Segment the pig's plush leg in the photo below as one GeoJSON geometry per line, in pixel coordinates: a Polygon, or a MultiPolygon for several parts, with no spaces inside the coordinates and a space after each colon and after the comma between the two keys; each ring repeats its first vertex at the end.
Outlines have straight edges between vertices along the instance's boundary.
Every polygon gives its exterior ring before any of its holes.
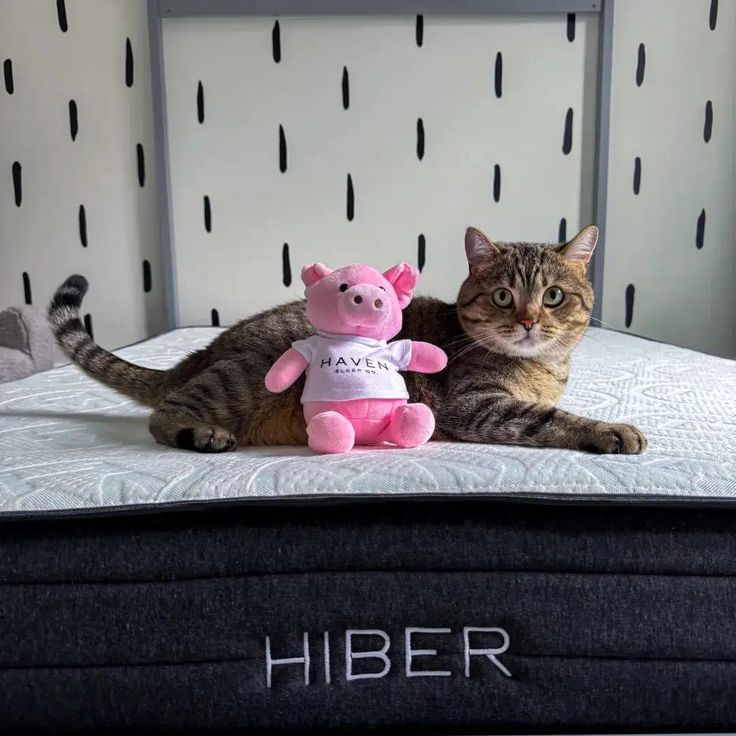
{"type": "Polygon", "coordinates": [[[395,444],[400,447],[407,448],[420,446],[429,440],[434,432],[435,422],[432,411],[425,404],[415,403],[397,407],[394,411],[388,426],[381,435],[381,439],[395,444]]]}
{"type": "Polygon", "coordinates": [[[315,415],[309,420],[307,425],[308,443],[310,448],[319,453],[343,453],[352,449],[355,441],[355,431],[350,421],[336,411],[326,411],[315,415]]]}

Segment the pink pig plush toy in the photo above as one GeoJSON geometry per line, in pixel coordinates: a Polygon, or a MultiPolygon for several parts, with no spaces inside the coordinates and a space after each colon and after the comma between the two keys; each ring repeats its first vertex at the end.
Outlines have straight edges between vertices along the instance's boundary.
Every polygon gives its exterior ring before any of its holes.
{"type": "Polygon", "coordinates": [[[418,278],[417,270],[403,261],[382,274],[365,264],[350,265],[333,271],[319,263],[303,268],[302,278],[306,286],[307,315],[317,334],[295,342],[273,365],[265,379],[267,390],[277,393],[286,390],[307,370],[306,384],[301,398],[310,448],[320,453],[339,453],[349,451],[355,444],[372,445],[388,442],[407,448],[422,445],[432,436],[435,424],[432,412],[424,403],[407,403],[408,393],[400,370],[436,373],[445,367],[448,358],[441,349],[429,343],[406,340],[387,342],[401,330],[403,309],[408,305],[418,278]]]}

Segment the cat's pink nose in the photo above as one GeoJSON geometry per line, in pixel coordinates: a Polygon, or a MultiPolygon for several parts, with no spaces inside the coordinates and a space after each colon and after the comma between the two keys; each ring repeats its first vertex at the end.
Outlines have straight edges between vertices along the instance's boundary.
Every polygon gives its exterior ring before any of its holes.
{"type": "Polygon", "coordinates": [[[520,323],[524,328],[528,333],[532,328],[535,322],[532,320],[519,320],[520,323]]]}

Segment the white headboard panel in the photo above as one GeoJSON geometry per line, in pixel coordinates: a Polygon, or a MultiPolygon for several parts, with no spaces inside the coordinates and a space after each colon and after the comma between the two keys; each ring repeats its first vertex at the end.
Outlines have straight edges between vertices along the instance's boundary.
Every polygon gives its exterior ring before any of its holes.
{"type": "Polygon", "coordinates": [[[496,239],[554,240],[593,220],[593,196],[598,38],[596,14],[465,17],[368,16],[173,18],[162,21],[176,303],[179,324],[209,324],[213,318],[225,325],[255,310],[301,296],[300,267],[317,259],[335,267],[362,259],[384,269],[400,259],[424,266],[420,291],[452,299],[466,271],[462,246],[464,226],[474,223],[496,239]]]}

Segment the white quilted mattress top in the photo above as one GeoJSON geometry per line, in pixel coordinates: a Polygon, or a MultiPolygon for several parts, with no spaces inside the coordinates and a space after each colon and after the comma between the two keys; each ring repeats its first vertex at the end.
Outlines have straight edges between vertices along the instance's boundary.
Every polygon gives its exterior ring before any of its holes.
{"type": "MultiPolygon", "coordinates": [[[[641,456],[596,456],[572,451],[456,443],[432,443],[420,449],[359,449],[342,456],[315,456],[305,447],[248,448],[220,455],[204,455],[158,446],[147,431],[147,410],[84,376],[75,366],[65,366],[13,383],[0,385],[0,515],[78,513],[165,504],[241,499],[265,501],[434,496],[492,496],[552,502],[736,502],[736,362],[721,359],[592,327],[576,352],[571,380],[562,407],[603,420],[635,423],[649,436],[649,450],[641,456]]],[[[206,345],[220,330],[213,328],[184,328],[119,351],[126,360],[165,369],[191,350],[206,345]]]]}

